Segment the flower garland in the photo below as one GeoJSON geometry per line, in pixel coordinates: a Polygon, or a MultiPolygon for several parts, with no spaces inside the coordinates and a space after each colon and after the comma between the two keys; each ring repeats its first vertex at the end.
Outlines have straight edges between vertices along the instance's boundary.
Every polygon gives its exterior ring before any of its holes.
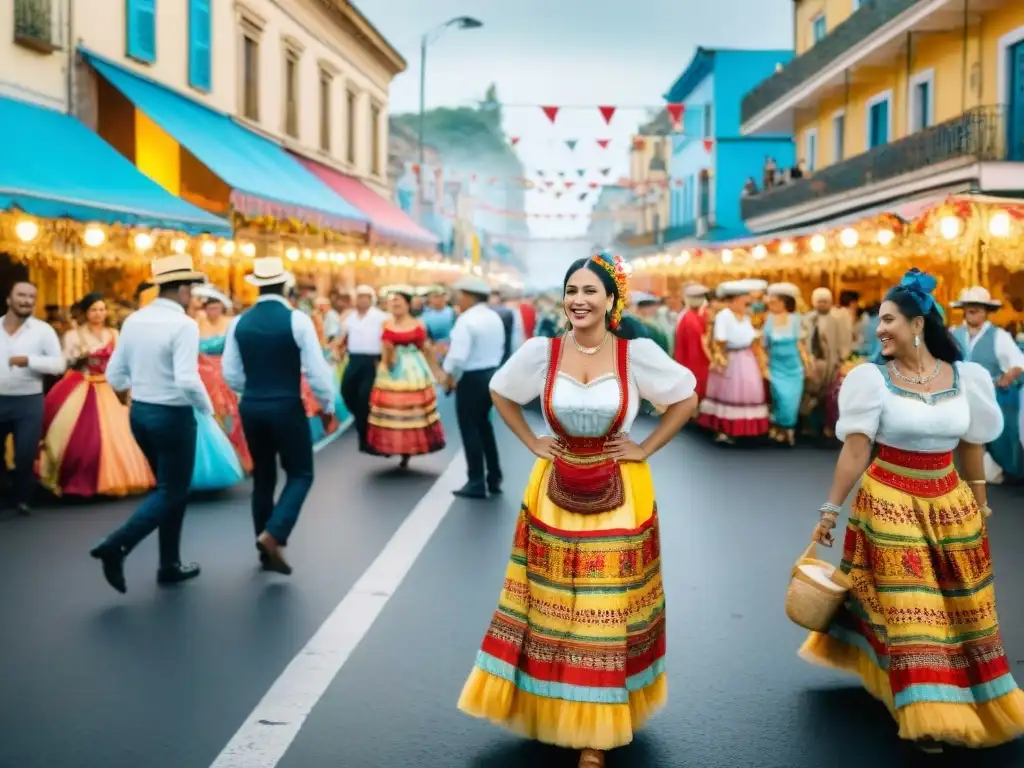
{"type": "Polygon", "coordinates": [[[593,255],[592,260],[599,265],[611,276],[617,288],[618,297],[611,311],[610,325],[613,330],[619,328],[628,297],[628,277],[625,266],[625,262],[617,255],[612,255],[606,252],[601,252],[593,255]]]}

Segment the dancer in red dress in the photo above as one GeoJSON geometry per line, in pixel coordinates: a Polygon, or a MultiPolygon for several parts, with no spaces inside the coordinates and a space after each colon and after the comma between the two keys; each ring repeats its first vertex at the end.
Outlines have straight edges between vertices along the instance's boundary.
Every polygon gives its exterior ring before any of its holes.
{"type": "Polygon", "coordinates": [[[693,372],[697,381],[696,392],[699,399],[703,399],[706,390],[710,364],[704,342],[709,312],[707,296],[710,290],[702,285],[689,285],[684,290],[686,306],[678,321],[675,338],[674,355],[676,361],[693,372]]]}

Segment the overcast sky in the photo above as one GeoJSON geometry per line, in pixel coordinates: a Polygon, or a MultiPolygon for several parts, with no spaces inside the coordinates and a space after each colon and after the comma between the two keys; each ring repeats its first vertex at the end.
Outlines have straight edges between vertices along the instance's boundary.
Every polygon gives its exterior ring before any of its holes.
{"type": "MultiPolygon", "coordinates": [[[[696,46],[732,48],[789,48],[792,43],[792,0],[475,0],[357,0],[356,5],[406,58],[410,67],[391,85],[391,112],[417,111],[419,98],[419,45],[422,34],[455,16],[468,15],[485,22],[481,30],[450,30],[429,48],[426,84],[426,106],[473,104],[492,82],[496,83],[501,101],[509,105],[505,113],[506,133],[522,138],[516,148],[528,172],[587,169],[586,181],[599,179],[599,168],[612,166],[620,176],[628,170],[628,138],[644,115],[643,106],[663,106],[662,95],[688,63],[696,46]],[[564,110],[553,126],[535,105],[589,105],[594,109],[564,110]],[[599,103],[624,107],[607,127],[595,108],[599,103]],[[595,141],[602,137],[614,140],[609,149],[601,150],[595,141]],[[563,140],[580,139],[575,151],[568,150],[563,140]]],[[[526,201],[530,212],[585,213],[590,207],[577,201],[575,194],[556,203],[550,194],[529,194],[526,201]]],[[[585,219],[574,222],[530,220],[531,228],[538,236],[571,236],[586,229],[585,219]]]]}

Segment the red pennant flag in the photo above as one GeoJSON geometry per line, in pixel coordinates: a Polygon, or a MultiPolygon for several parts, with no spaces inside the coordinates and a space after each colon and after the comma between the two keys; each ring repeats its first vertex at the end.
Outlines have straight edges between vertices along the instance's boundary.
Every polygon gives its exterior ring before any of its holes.
{"type": "Polygon", "coordinates": [[[680,128],[682,121],[685,108],[683,104],[668,104],[666,108],[674,127],[680,128]]]}
{"type": "Polygon", "coordinates": [[[565,181],[564,185],[566,189],[570,189],[574,186],[574,182],[570,181],[565,181]]]}
{"type": "Polygon", "coordinates": [[[600,185],[596,182],[592,182],[588,185],[590,189],[598,189],[600,185]]]}
{"type": "Polygon", "coordinates": [[[599,106],[598,108],[602,117],[605,121],[609,125],[614,116],[617,108],[613,106],[599,106]]]}
{"type": "Polygon", "coordinates": [[[550,122],[554,124],[555,122],[560,108],[556,106],[542,106],[541,108],[543,112],[550,122]]]}
{"type": "Polygon", "coordinates": [[[519,142],[521,137],[515,136],[512,137],[510,137],[510,139],[512,146],[516,146],[519,142]]]}
{"type": "Polygon", "coordinates": [[[703,144],[706,151],[710,153],[712,151],[714,144],[714,140],[710,138],[703,139],[703,144]]]}
{"type": "Polygon", "coordinates": [[[597,139],[597,143],[602,149],[607,149],[610,143],[610,139],[597,139]]]}
{"type": "Polygon", "coordinates": [[[545,183],[548,188],[552,187],[554,183],[552,180],[547,180],[545,183]]]}

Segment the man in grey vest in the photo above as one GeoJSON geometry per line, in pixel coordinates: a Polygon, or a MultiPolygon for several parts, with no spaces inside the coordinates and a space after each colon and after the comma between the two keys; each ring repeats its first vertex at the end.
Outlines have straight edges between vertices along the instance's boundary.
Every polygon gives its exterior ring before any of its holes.
{"type": "Polygon", "coordinates": [[[322,352],[311,317],[294,309],[283,296],[295,281],[279,257],[254,259],[254,272],[245,279],[259,288],[260,296],[255,305],[234,321],[229,329],[222,359],[223,376],[230,387],[241,395],[239,408],[242,424],[253,461],[252,519],[262,568],[287,575],[293,571],[282,555],[314,479],[312,438],[301,396],[301,379],[304,372],[325,413],[334,416],[334,379],[322,352]],[[285,485],[275,505],[278,457],[286,476],[285,485]]]}

